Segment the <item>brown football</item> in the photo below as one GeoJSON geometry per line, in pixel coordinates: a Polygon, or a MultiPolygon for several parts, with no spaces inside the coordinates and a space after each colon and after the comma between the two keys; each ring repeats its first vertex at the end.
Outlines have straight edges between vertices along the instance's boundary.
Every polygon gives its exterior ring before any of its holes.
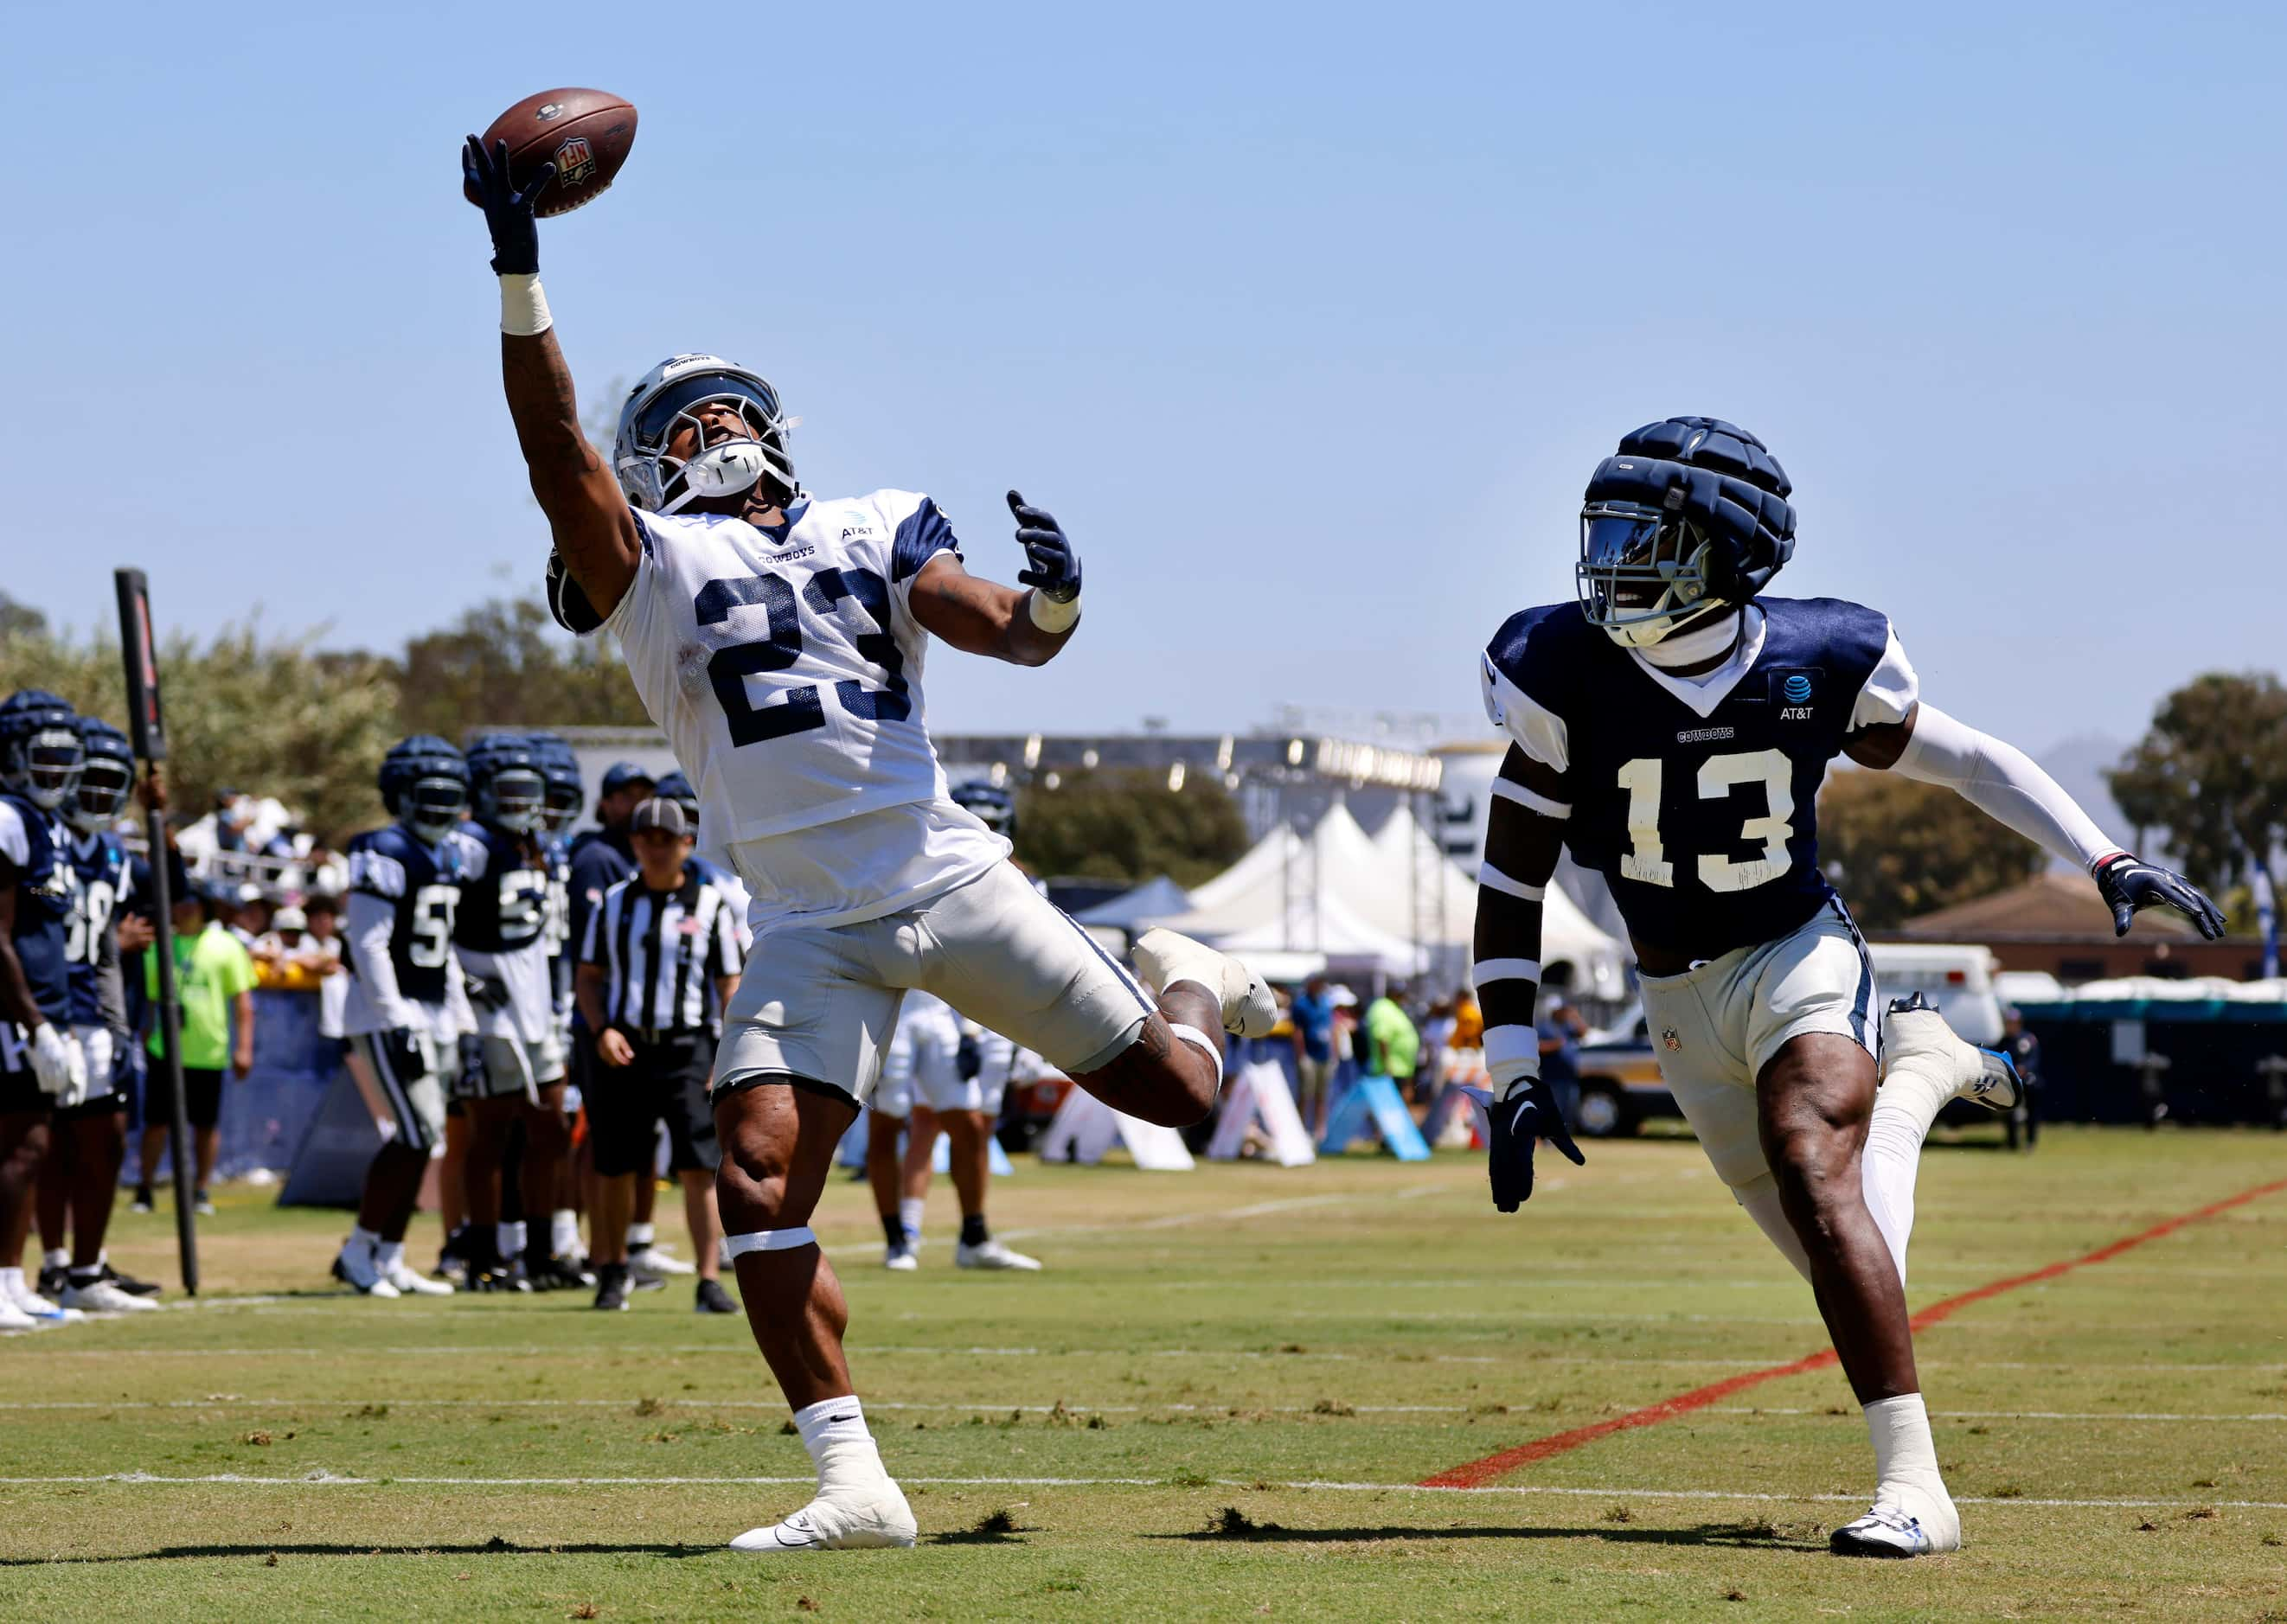
{"type": "MultiPolygon", "coordinates": [[[[519,189],[529,184],[540,168],[553,161],[558,177],[540,199],[535,213],[542,217],[561,215],[586,204],[610,186],[629,154],[637,126],[637,109],[627,100],[597,90],[566,88],[539,92],[517,103],[496,118],[480,138],[488,153],[502,140],[508,142],[510,180],[519,189]]],[[[464,196],[473,204],[479,201],[474,191],[464,183],[464,196]]]]}

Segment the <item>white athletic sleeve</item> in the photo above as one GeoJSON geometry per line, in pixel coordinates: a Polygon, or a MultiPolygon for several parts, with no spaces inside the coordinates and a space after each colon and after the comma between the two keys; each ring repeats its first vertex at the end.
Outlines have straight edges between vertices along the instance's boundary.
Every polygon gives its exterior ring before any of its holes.
{"type": "Polygon", "coordinates": [[[1557,772],[1565,772],[1569,766],[1569,730],[1563,719],[1534,699],[1500,671],[1489,654],[1480,654],[1481,692],[1487,717],[1531,757],[1557,772]]]}
{"type": "Polygon", "coordinates": [[[28,832],[20,814],[13,805],[0,800],[0,854],[20,871],[28,867],[30,860],[28,832]]]}
{"type": "MultiPolygon", "coordinates": [[[[422,1025],[416,1013],[400,993],[390,952],[395,921],[395,905],[367,889],[352,890],[346,900],[345,938],[352,966],[367,1001],[387,1028],[397,1029],[422,1025]]],[[[373,855],[360,852],[360,858],[373,855]]]]}
{"type": "Polygon", "coordinates": [[[1893,626],[1888,630],[1883,656],[1860,690],[1847,732],[1855,733],[1870,727],[1899,723],[1913,710],[1919,697],[1919,678],[1905,654],[1893,626]]]}
{"type": "Polygon", "coordinates": [[[1925,702],[1919,707],[1910,740],[1893,769],[1906,777],[1947,786],[2006,827],[2087,871],[2100,859],[2121,851],[2052,777],[2020,750],[1967,726],[1925,702]]]}

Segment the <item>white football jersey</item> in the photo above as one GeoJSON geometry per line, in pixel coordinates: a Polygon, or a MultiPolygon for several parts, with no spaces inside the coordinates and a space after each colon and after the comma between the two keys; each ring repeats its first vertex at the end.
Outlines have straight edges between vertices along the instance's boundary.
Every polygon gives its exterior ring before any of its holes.
{"type": "Polygon", "coordinates": [[[1007,855],[1009,845],[946,799],[945,778],[927,732],[922,680],[928,635],[909,611],[912,581],[931,556],[960,550],[948,522],[925,495],[884,490],[862,498],[797,501],[783,531],[764,530],[729,516],[637,514],[644,544],[635,579],[605,624],[619,639],[638,693],[700,793],[702,843],[755,893],[749,924],[756,934],[791,918],[827,925],[880,916],[966,881],[1007,855]]]}

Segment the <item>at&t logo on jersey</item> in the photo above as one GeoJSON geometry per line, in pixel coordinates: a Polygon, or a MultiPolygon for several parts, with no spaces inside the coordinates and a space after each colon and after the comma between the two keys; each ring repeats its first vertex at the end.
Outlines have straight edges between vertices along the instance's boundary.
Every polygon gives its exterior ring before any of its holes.
{"type": "Polygon", "coordinates": [[[1796,671],[1777,677],[1777,697],[1781,703],[1780,720],[1784,721],[1809,721],[1813,715],[1816,695],[1816,685],[1812,675],[1808,672],[1796,671]]]}

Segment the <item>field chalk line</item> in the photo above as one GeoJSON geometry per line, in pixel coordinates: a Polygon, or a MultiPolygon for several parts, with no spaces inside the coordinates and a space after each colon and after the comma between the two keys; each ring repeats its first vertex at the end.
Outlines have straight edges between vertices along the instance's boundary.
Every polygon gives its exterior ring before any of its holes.
{"type": "MultiPolygon", "coordinates": [[[[1618,1416],[1557,1433],[1460,1464],[1423,1480],[1420,1486],[1429,1488],[1477,1488],[1508,1472],[1566,1453],[1620,1431],[1657,1424],[1710,1407],[1742,1391],[1777,1379],[1809,1373],[1840,1362],[1831,1346],[1789,1362],[1746,1371],[1618,1416]]],[[[1996,1281],[1934,1303],[1911,1317],[1909,1324],[1917,1332],[1946,1320],[1964,1307],[2112,1258],[2149,1242],[2286,1188],[2287,1179],[2278,1179],[2248,1189],[2113,1242],[2088,1253],[1996,1281]]]]}

